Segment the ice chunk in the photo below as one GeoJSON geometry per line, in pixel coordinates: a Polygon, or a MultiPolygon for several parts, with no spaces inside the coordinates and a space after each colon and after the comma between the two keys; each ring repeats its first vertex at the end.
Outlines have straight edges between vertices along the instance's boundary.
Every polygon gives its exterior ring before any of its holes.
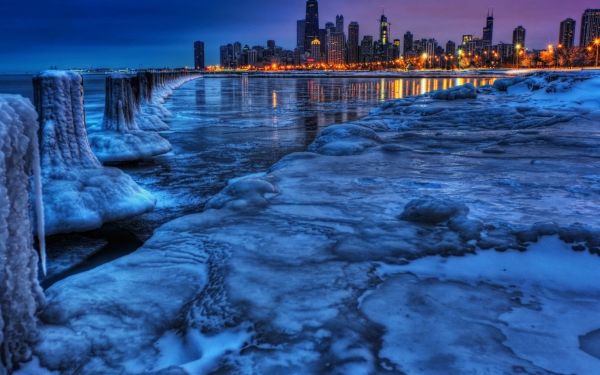
{"type": "Polygon", "coordinates": [[[466,215],[469,211],[468,207],[461,203],[450,200],[446,200],[430,197],[424,197],[409,202],[401,215],[401,219],[420,223],[431,224],[436,224],[447,221],[459,215],[466,215]]]}
{"type": "Polygon", "coordinates": [[[368,148],[377,146],[381,140],[375,131],[366,127],[356,124],[346,124],[342,125],[336,125],[328,127],[320,133],[319,137],[310,145],[309,150],[315,152],[326,155],[330,155],[334,156],[359,154],[368,148]]]}
{"type": "Polygon", "coordinates": [[[0,95],[0,286],[0,347],[2,351],[0,358],[0,373],[12,372],[21,363],[31,360],[31,347],[38,338],[36,311],[43,303],[43,295],[38,283],[38,257],[33,247],[33,239],[34,227],[32,223],[30,198],[32,182],[31,177],[39,159],[34,157],[37,153],[37,115],[29,100],[13,95],[0,95]]]}
{"type": "Polygon", "coordinates": [[[268,194],[274,194],[278,191],[272,184],[265,180],[253,178],[247,178],[238,180],[229,185],[221,192],[210,200],[207,204],[207,208],[221,208],[226,207],[235,209],[256,208],[267,206],[267,200],[265,196],[268,194]]]}
{"type": "Polygon", "coordinates": [[[433,91],[429,94],[431,98],[438,100],[449,100],[472,99],[477,99],[477,91],[471,83],[463,85],[444,90],[433,91]]]}
{"type": "Polygon", "coordinates": [[[103,223],[140,214],[154,208],[155,200],[148,192],[142,189],[128,176],[119,170],[112,168],[104,168],[93,153],[88,142],[83,105],[83,89],[81,75],[72,72],[48,71],[34,77],[34,95],[41,126],[41,156],[46,233],[50,234],[89,230],[100,227],[103,223]]]}

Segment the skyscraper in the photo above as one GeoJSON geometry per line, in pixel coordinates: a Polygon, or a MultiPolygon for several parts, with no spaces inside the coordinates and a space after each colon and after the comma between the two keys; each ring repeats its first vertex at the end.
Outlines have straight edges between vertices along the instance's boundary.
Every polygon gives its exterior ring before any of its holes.
{"type": "Polygon", "coordinates": [[[314,61],[315,62],[320,62],[321,60],[321,43],[318,39],[314,39],[311,43],[311,57],[314,61]]]}
{"type": "Polygon", "coordinates": [[[326,29],[325,28],[319,30],[319,38],[318,38],[321,43],[321,57],[326,59],[327,55],[327,36],[328,34],[326,29]]]}
{"type": "Polygon", "coordinates": [[[319,23],[318,0],[307,0],[306,5],[305,31],[304,46],[306,51],[309,51],[311,48],[311,44],[314,39],[319,37],[319,23]]]}
{"type": "Polygon", "coordinates": [[[330,33],[336,32],[336,25],[332,22],[328,22],[325,24],[325,28],[327,32],[327,34],[332,34],[330,33]]]}
{"type": "Polygon", "coordinates": [[[393,58],[395,59],[399,59],[401,55],[400,51],[401,43],[400,39],[394,39],[393,44],[393,58]]]}
{"type": "Polygon", "coordinates": [[[586,47],[592,44],[595,39],[600,37],[600,9],[586,9],[582,17],[581,31],[580,40],[580,47],[586,47]]]}
{"type": "Polygon", "coordinates": [[[484,45],[488,47],[492,46],[493,42],[493,36],[494,20],[493,11],[490,15],[489,11],[486,20],[486,25],[483,30],[483,36],[482,38],[484,45]]]}
{"type": "Polygon", "coordinates": [[[379,41],[382,46],[388,45],[389,41],[389,25],[387,17],[383,14],[382,15],[380,21],[380,37],[379,41]]]}
{"type": "Polygon", "coordinates": [[[303,19],[297,21],[297,42],[296,47],[302,52],[304,52],[304,44],[306,25],[306,21],[303,19]]]}
{"type": "Polygon", "coordinates": [[[350,22],[348,29],[348,46],[347,57],[348,63],[359,63],[359,24],[356,22],[350,22]]]}
{"type": "Polygon", "coordinates": [[[342,15],[337,15],[336,18],[336,32],[340,32],[343,33],[344,31],[344,16],[342,15]]]}
{"type": "Polygon", "coordinates": [[[374,61],[373,60],[374,50],[373,41],[373,37],[368,35],[364,36],[361,42],[360,51],[360,61],[361,63],[374,61]]]}
{"type": "Polygon", "coordinates": [[[204,42],[200,41],[196,41],[195,43],[194,41],[194,68],[197,70],[203,70],[205,67],[205,59],[204,42]]]}
{"type": "Polygon", "coordinates": [[[560,27],[558,43],[564,47],[569,49],[573,48],[574,44],[575,32],[576,21],[570,18],[568,18],[560,23],[560,27]]]}
{"type": "Polygon", "coordinates": [[[523,49],[525,48],[526,34],[526,30],[523,26],[519,26],[513,30],[513,46],[521,45],[520,46],[520,48],[523,49]]]}
{"type": "Polygon", "coordinates": [[[329,33],[327,42],[328,42],[327,50],[328,52],[328,64],[344,64],[344,50],[345,42],[344,33],[334,32],[329,33]]]}
{"type": "Polygon", "coordinates": [[[447,55],[456,55],[456,43],[450,40],[446,43],[446,47],[445,52],[447,55]]]}
{"type": "Polygon", "coordinates": [[[408,30],[404,35],[404,43],[403,50],[404,56],[408,56],[406,55],[413,50],[413,41],[414,37],[412,33],[408,30]]]}

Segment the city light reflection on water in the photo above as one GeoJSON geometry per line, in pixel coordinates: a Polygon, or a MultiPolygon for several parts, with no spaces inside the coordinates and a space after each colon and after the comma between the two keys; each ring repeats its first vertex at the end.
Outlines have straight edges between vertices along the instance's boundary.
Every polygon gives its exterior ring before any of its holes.
{"type": "Polygon", "coordinates": [[[310,102],[324,103],[334,101],[365,100],[373,103],[394,100],[416,95],[423,95],[432,91],[446,89],[469,83],[477,87],[488,85],[494,82],[495,78],[445,78],[433,79],[429,78],[409,79],[390,79],[383,78],[376,80],[361,80],[344,82],[332,89],[329,84],[319,79],[310,79],[307,83],[310,102]]]}

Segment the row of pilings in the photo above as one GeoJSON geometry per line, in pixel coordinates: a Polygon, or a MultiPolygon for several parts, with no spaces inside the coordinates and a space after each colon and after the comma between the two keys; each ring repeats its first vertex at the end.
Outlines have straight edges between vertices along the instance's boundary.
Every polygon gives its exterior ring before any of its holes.
{"type": "Polygon", "coordinates": [[[170,85],[179,81],[194,77],[195,73],[185,71],[167,72],[145,71],[134,75],[118,74],[111,75],[106,78],[105,86],[105,104],[103,128],[107,130],[123,131],[124,130],[137,130],[138,128],[135,122],[137,115],[140,111],[141,106],[145,104],[151,104],[156,97],[162,95],[164,90],[172,88],[170,85]]]}
{"type": "MultiPolygon", "coordinates": [[[[91,229],[69,225],[68,219],[79,211],[103,217],[102,212],[90,212],[106,199],[104,211],[121,206],[135,198],[140,202],[136,210],[130,210],[129,215],[134,216],[154,207],[154,199],[119,169],[103,167],[91,150],[85,119],[83,80],[79,73],[62,71],[47,71],[35,76],[33,80],[35,108],[28,99],[15,95],[0,94],[0,260],[0,324],[0,374],[14,373],[23,363],[31,360],[38,335],[36,311],[42,307],[44,298],[38,280],[38,260],[43,257],[44,210],[48,222],[52,223],[52,215],[65,219],[52,227],[50,233],[60,233],[91,229]],[[41,234],[39,256],[34,248],[33,232],[41,234]],[[45,206],[48,200],[53,201],[45,207],[52,211],[42,208],[42,199],[45,206]],[[81,208],[82,202],[88,202],[90,207],[81,208]],[[39,224],[35,230],[34,217],[39,224]]],[[[145,71],[132,75],[111,75],[106,78],[106,101],[105,116],[110,118],[119,117],[123,120],[119,125],[135,124],[135,119],[144,103],[151,104],[168,90],[194,77],[194,73],[183,71],[145,71]]],[[[114,213],[103,216],[116,220],[114,213]]],[[[81,216],[80,212],[72,220],[76,221],[81,216]]]]}

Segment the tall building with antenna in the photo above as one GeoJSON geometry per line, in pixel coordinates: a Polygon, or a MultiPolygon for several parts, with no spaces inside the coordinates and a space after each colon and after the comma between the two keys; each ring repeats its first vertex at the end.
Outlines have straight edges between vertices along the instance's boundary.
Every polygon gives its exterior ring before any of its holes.
{"type": "Polygon", "coordinates": [[[486,20],[486,25],[483,29],[483,36],[482,38],[484,46],[491,47],[493,43],[494,16],[493,11],[492,9],[491,14],[489,10],[488,11],[488,12],[486,20]]]}
{"type": "Polygon", "coordinates": [[[380,39],[379,41],[382,46],[388,45],[389,41],[389,31],[390,25],[387,18],[383,13],[380,20],[380,39]]]}
{"type": "Polygon", "coordinates": [[[306,5],[305,30],[305,34],[304,43],[305,51],[310,51],[311,49],[312,42],[315,38],[319,39],[319,19],[318,0],[307,0],[306,5]]]}

